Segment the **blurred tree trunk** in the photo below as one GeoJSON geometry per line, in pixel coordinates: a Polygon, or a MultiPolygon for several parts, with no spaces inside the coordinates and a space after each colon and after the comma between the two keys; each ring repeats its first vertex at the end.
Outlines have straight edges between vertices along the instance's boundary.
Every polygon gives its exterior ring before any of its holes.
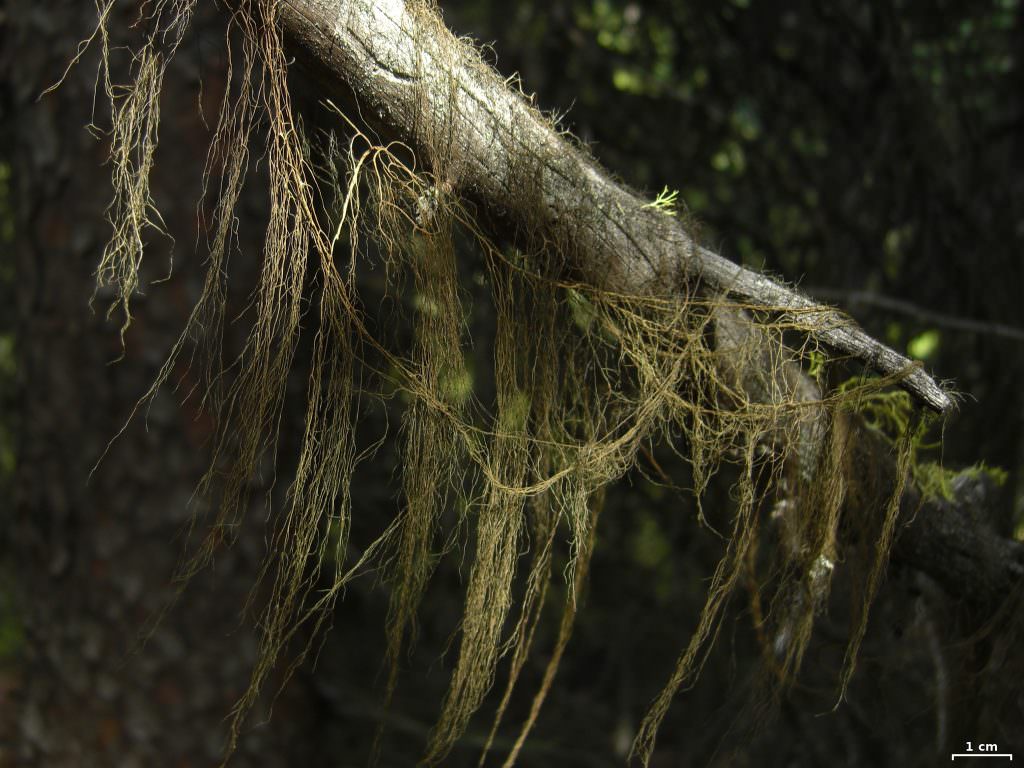
{"type": "MultiPolygon", "coordinates": [[[[248,682],[255,649],[252,633],[236,614],[252,586],[263,552],[259,525],[217,558],[216,566],[198,579],[140,650],[134,647],[140,633],[170,594],[169,580],[178,561],[193,486],[203,469],[208,426],[177,393],[161,393],[145,418],[136,418],[90,478],[90,470],[150,382],[190,310],[201,273],[198,264],[185,264],[171,282],[144,288],[160,301],[139,300],[140,313],[126,339],[126,363],[109,365],[121,352],[117,322],[104,322],[102,295],[93,314],[87,304],[93,272],[109,230],[102,215],[110,193],[109,169],[103,165],[108,144],[83,130],[93,111],[94,49],[57,92],[36,102],[42,90],[57,79],[97,18],[93,3],[9,1],[0,13],[3,37],[0,81],[4,90],[3,152],[12,168],[18,368],[15,494],[3,525],[23,640],[7,704],[0,707],[0,763],[30,766],[209,766],[219,760],[224,744],[224,718],[248,682]]],[[[164,92],[164,144],[153,188],[177,241],[176,264],[194,261],[195,211],[206,132],[196,113],[196,98],[202,93],[209,116],[223,89],[223,62],[203,62],[212,53],[198,44],[180,52],[179,70],[164,92]]],[[[316,718],[304,708],[300,682],[282,697],[274,727],[249,730],[232,765],[306,765],[316,718]]],[[[167,274],[170,243],[155,241],[147,244],[154,257],[142,284],[167,274]]],[[[205,3],[196,22],[199,38],[222,35],[221,17],[205,3]]],[[[137,19],[138,3],[116,6],[119,30],[137,19]]],[[[263,722],[268,714],[257,710],[251,723],[263,722]]]]}

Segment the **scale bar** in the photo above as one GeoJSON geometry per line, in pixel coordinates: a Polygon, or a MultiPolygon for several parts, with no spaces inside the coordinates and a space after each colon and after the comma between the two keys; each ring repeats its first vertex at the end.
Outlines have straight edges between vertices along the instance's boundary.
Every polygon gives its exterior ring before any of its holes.
{"type": "Polygon", "coordinates": [[[1013,758],[1013,753],[954,753],[950,756],[952,761],[959,757],[968,758],[979,758],[996,757],[994,758],[1002,757],[1009,758],[1012,762],[1013,758]]]}

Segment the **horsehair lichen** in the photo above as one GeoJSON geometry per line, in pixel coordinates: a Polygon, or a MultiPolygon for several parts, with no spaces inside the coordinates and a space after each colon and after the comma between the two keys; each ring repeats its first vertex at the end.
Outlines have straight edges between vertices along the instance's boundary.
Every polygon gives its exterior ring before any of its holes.
{"type": "MultiPolygon", "coordinates": [[[[490,748],[535,637],[552,574],[552,546],[561,525],[570,531],[572,554],[561,624],[541,685],[506,763],[511,766],[533,724],[567,645],[594,547],[597,516],[606,487],[635,466],[638,452],[657,442],[683,453],[692,467],[697,505],[712,476],[725,464],[738,466],[737,510],[696,629],[642,724],[633,749],[646,763],[674,694],[697,676],[739,585],[773,605],[757,626],[783,682],[795,675],[840,555],[840,513],[857,474],[850,465],[849,413],[898,378],[894,376],[823,394],[801,368],[826,365],[795,311],[781,316],[770,307],[738,307],[722,296],[700,296],[684,287],[673,298],[626,294],[570,280],[566,268],[585,256],[571,239],[545,240],[542,220],[519,222],[521,255],[510,256],[488,237],[460,198],[461,166],[450,139],[461,123],[458,114],[416,120],[417,152],[403,144],[382,145],[340,111],[349,140],[346,151],[310,147],[292,106],[276,3],[238,0],[229,16],[227,89],[208,156],[204,188],[215,204],[206,281],[189,321],[147,397],[169,380],[176,360],[191,349],[202,368],[203,401],[218,423],[210,466],[199,488],[216,511],[177,575],[182,586],[236,535],[250,504],[250,480],[276,452],[287,378],[294,363],[304,309],[312,298],[318,309],[298,466],[282,513],[272,518],[272,540],[260,578],[270,593],[259,601],[260,649],[249,688],[234,709],[227,755],[234,749],[245,717],[301,626],[320,627],[348,579],[372,562],[384,570],[392,588],[387,627],[385,699],[395,690],[402,651],[415,637],[415,615],[438,556],[441,513],[458,501],[476,537],[456,664],[424,761],[441,762],[492,688],[502,656],[510,655],[507,681],[487,744],[490,748]],[[364,349],[383,359],[409,397],[402,423],[403,504],[400,514],[354,564],[345,564],[356,459],[354,434],[363,387],[354,385],[356,364],[372,369],[364,349]],[[262,136],[269,189],[269,218],[247,341],[235,361],[222,359],[228,255],[237,248],[235,211],[247,176],[250,147],[262,136]],[[455,233],[467,235],[485,257],[496,313],[494,410],[473,393],[464,362],[469,333],[459,302],[455,233]],[[358,308],[357,263],[379,253],[392,277],[407,270],[418,298],[411,351],[398,349],[368,329],[358,308]],[[533,541],[518,613],[514,609],[522,543],[533,541]],[[799,335],[807,340],[795,351],[784,342],[799,335]]],[[[148,5],[149,32],[133,60],[130,84],[113,86],[107,25],[113,0],[99,3],[104,89],[112,104],[113,235],[100,263],[98,285],[113,285],[127,325],[130,297],[137,289],[146,227],[163,228],[147,184],[156,153],[160,90],[168,61],[183,38],[197,0],[156,0],[148,5]]],[[[841,681],[848,681],[891,540],[912,449],[909,424],[902,424],[896,487],[888,493],[862,608],[841,681]]],[[[431,50],[474,65],[474,74],[504,84],[468,44],[444,32],[432,6],[419,2],[413,9],[439,32],[431,50]]],[[[531,201],[540,164],[528,157],[508,172],[524,202],[531,201]]],[[[308,647],[292,654],[286,678],[308,647]]]]}

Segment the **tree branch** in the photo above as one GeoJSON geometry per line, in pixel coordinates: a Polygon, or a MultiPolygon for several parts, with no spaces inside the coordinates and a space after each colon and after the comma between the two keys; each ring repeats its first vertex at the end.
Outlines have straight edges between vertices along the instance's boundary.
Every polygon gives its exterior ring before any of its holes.
{"type": "Polygon", "coordinates": [[[994,336],[1020,342],[1024,340],[1024,329],[1010,325],[948,315],[899,299],[866,290],[846,290],[821,287],[805,288],[809,294],[828,300],[840,302],[849,306],[863,306],[879,308],[893,313],[915,318],[919,320],[936,326],[969,333],[994,336]]]}
{"type": "Polygon", "coordinates": [[[992,528],[985,514],[995,490],[991,481],[983,474],[967,470],[952,481],[952,500],[930,499],[922,503],[914,490],[905,494],[901,505],[906,524],[895,545],[893,556],[898,561],[929,574],[947,593],[988,610],[996,608],[1024,583],[1024,543],[1002,537],[992,528]]]}
{"type": "Polygon", "coordinates": [[[615,181],[582,150],[561,136],[523,97],[456,42],[434,15],[400,0],[283,0],[279,18],[298,55],[335,77],[324,79],[332,96],[353,96],[362,113],[389,135],[407,142],[441,174],[456,171],[459,191],[481,199],[489,209],[520,223],[527,222],[534,237],[571,245],[585,257],[570,266],[596,286],[670,296],[685,281],[702,283],[709,289],[792,318],[826,346],[859,359],[882,375],[901,374],[901,385],[938,413],[951,410],[953,399],[920,366],[874,340],[839,310],[817,303],[763,275],[744,268],[695,243],[681,223],[650,206],[649,202],[615,181]],[[438,157],[438,146],[446,147],[443,157],[438,157]]]}
{"type": "MultiPolygon", "coordinates": [[[[528,237],[570,245],[579,258],[566,266],[597,286],[667,296],[683,288],[684,280],[793,318],[826,345],[857,358],[882,374],[903,374],[902,385],[932,409],[944,413],[952,407],[951,397],[920,367],[868,336],[840,311],[820,304],[695,244],[679,221],[651,208],[645,200],[613,180],[585,152],[565,139],[517,93],[461,50],[436,18],[396,0],[282,0],[280,19],[294,53],[323,90],[317,95],[354,104],[365,121],[390,139],[402,140],[428,160],[440,183],[458,184],[459,192],[479,200],[492,218],[509,221],[528,237]],[[440,145],[448,147],[444,157],[436,156],[440,145]]],[[[990,606],[1021,580],[1024,546],[970,522],[980,500],[967,493],[950,502],[921,502],[912,489],[902,499],[907,521],[893,555],[930,574],[953,594],[990,606]]],[[[753,322],[740,309],[725,310],[717,322],[720,337],[735,345],[756,331],[742,329],[753,322]]],[[[789,390],[818,391],[797,369],[787,372],[789,390]]],[[[798,451],[815,451],[818,430],[811,419],[798,451]]],[[[740,374],[756,380],[758,371],[740,374]]]]}

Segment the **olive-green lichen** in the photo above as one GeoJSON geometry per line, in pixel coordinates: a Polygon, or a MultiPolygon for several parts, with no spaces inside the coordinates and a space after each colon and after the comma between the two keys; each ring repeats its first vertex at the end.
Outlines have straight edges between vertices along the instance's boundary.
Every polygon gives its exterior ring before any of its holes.
{"type": "MultiPolygon", "coordinates": [[[[560,627],[543,679],[505,765],[512,765],[535,720],[568,644],[594,547],[603,491],[636,464],[639,451],[666,444],[690,461],[698,504],[711,478],[725,465],[737,467],[736,506],[725,552],[711,578],[699,622],[640,728],[633,752],[648,761],[657,730],[678,690],[695,679],[719,630],[728,602],[744,588],[777,609],[756,614],[781,681],[796,673],[840,556],[839,519],[856,472],[848,465],[851,411],[896,436],[899,479],[887,498],[860,622],[851,641],[844,680],[848,679],[891,542],[903,483],[913,465],[916,431],[909,407],[886,389],[896,378],[860,382],[823,394],[800,370],[809,366],[817,377],[829,363],[827,353],[810,342],[794,351],[784,341],[809,331],[794,313],[782,324],[770,307],[735,307],[725,297],[682,290],[673,299],[618,293],[566,279],[565,264],[584,257],[573,242],[529,238],[511,256],[488,237],[460,198],[460,165],[443,130],[420,136],[421,151],[377,142],[356,118],[331,107],[347,144],[308,145],[286,84],[287,61],[274,3],[241,0],[231,15],[231,75],[209,154],[207,180],[216,206],[206,282],[187,327],[149,394],[169,379],[175,362],[191,349],[202,363],[204,404],[219,424],[209,471],[198,489],[214,511],[210,520],[196,521],[197,542],[178,574],[184,585],[246,521],[252,477],[276,450],[286,386],[307,311],[317,312],[302,441],[286,506],[271,519],[271,541],[262,575],[270,594],[259,602],[262,639],[250,686],[233,711],[229,756],[246,715],[283,657],[292,671],[306,652],[286,653],[299,627],[324,623],[348,579],[372,563],[392,586],[387,626],[385,699],[396,689],[401,652],[414,639],[417,608],[448,538],[439,528],[445,509],[458,508],[475,536],[451,682],[424,756],[429,765],[442,761],[494,684],[502,657],[511,660],[489,747],[532,648],[552,578],[552,546],[558,529],[568,530],[572,554],[560,627]],[[365,349],[385,362],[376,387],[404,392],[401,512],[354,564],[347,551],[357,414],[371,382],[353,380],[365,349]],[[251,146],[261,140],[269,187],[269,220],[247,342],[236,361],[222,359],[228,261],[251,146]],[[493,406],[478,399],[466,361],[470,332],[460,303],[455,238],[469,239],[485,261],[496,320],[493,406]],[[410,350],[399,349],[366,327],[358,307],[357,264],[377,254],[389,276],[411,275],[414,336],[410,350]],[[522,595],[514,590],[526,541],[531,542],[522,595]]],[[[105,66],[100,83],[112,103],[113,235],[100,263],[99,283],[117,288],[115,304],[128,324],[147,227],[163,228],[147,184],[157,145],[159,92],[169,59],[186,33],[196,0],[157,0],[151,7],[152,31],[136,54],[130,83],[116,88],[105,66]]],[[[427,3],[409,5],[455,60],[476,62],[475,75],[505,87],[467,42],[451,37],[427,3]]],[[[522,200],[532,200],[536,165],[526,158],[508,177],[520,180],[522,200]]],[[[107,62],[109,1],[102,5],[98,35],[107,62]]],[[[650,205],[672,213],[675,196],[667,190],[650,205]]],[[[390,280],[396,307],[402,303],[397,280],[390,280]]]]}

